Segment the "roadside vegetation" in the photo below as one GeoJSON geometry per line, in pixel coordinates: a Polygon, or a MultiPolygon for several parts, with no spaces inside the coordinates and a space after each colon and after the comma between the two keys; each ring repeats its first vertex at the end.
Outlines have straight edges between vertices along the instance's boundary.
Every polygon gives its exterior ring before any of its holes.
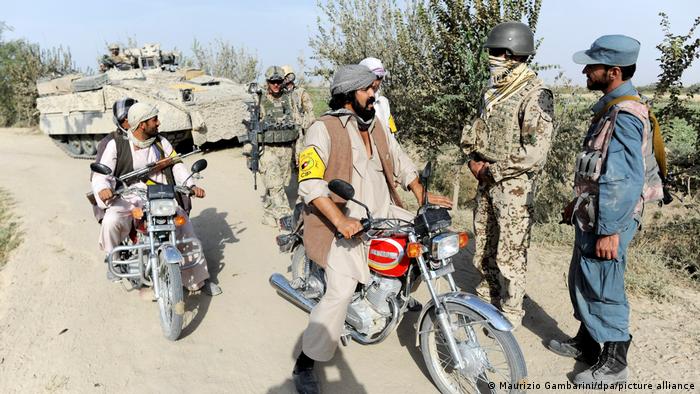
{"type": "MultiPolygon", "coordinates": [[[[432,159],[435,164],[434,190],[454,198],[459,206],[453,221],[458,228],[471,228],[471,210],[476,192],[476,182],[464,165],[457,146],[462,126],[475,114],[482,89],[488,78],[488,72],[482,48],[487,32],[497,23],[508,20],[518,20],[528,24],[535,33],[542,1],[490,1],[436,0],[403,2],[401,6],[389,0],[326,0],[318,3],[322,16],[318,21],[318,32],[309,39],[320,66],[312,72],[330,80],[332,71],[338,65],[358,62],[369,55],[380,58],[392,74],[383,86],[383,93],[391,100],[393,113],[400,130],[398,136],[406,150],[419,164],[432,159]],[[355,26],[378,26],[374,29],[357,30],[355,26]]],[[[627,287],[633,293],[661,301],[673,298],[670,284],[700,288],[700,238],[700,212],[696,210],[700,185],[700,102],[692,96],[699,91],[698,84],[685,88],[680,81],[683,74],[700,55],[700,39],[695,38],[695,30],[700,24],[700,16],[685,35],[673,34],[667,15],[660,13],[660,25],[665,37],[657,47],[661,53],[659,60],[662,71],[656,84],[641,88],[643,94],[652,100],[653,110],[659,119],[666,146],[671,176],[667,180],[676,197],[674,204],[665,208],[648,207],[641,233],[637,235],[629,254],[627,287]]],[[[555,133],[547,164],[540,177],[535,205],[533,244],[543,248],[571,249],[574,236],[572,227],[558,224],[562,207],[571,199],[574,161],[590,119],[590,106],[600,97],[560,76],[555,84],[555,133]]]]}
{"type": "Polygon", "coordinates": [[[13,214],[12,209],[14,204],[9,193],[5,190],[0,188],[0,270],[7,264],[10,252],[16,248],[21,242],[21,233],[19,229],[19,224],[16,217],[13,214]]]}
{"type": "MultiPolygon", "coordinates": [[[[388,0],[320,0],[317,28],[309,40],[315,67],[308,70],[301,55],[296,72],[300,86],[306,86],[313,99],[316,116],[327,110],[328,89],[306,85],[305,76],[315,76],[330,80],[337,65],[355,63],[368,56],[380,57],[391,74],[382,86],[382,93],[391,100],[393,114],[400,131],[397,136],[417,163],[433,160],[435,167],[432,189],[453,198],[457,203],[456,222],[464,228],[471,228],[470,210],[476,193],[476,183],[467,169],[457,145],[463,125],[475,115],[488,76],[487,59],[482,49],[488,30],[501,21],[518,20],[529,25],[536,34],[542,0],[414,0],[403,2],[388,0]],[[374,26],[368,30],[357,26],[374,26]]],[[[660,13],[660,27],[665,36],[658,45],[661,73],[656,83],[639,89],[648,97],[661,124],[670,171],[667,181],[677,198],[673,205],[646,213],[643,230],[636,238],[630,254],[628,287],[634,292],[662,300],[666,298],[668,283],[679,283],[699,287],[700,214],[697,210],[700,186],[700,100],[693,95],[700,93],[700,83],[685,87],[681,82],[682,74],[700,57],[700,38],[696,38],[699,16],[685,34],[673,34],[667,15],[660,13]]],[[[533,242],[542,247],[570,248],[573,238],[571,228],[557,224],[561,208],[570,199],[574,158],[587,127],[590,105],[599,97],[561,77],[555,82],[555,133],[547,164],[540,178],[535,206],[533,242]]],[[[35,80],[74,72],[76,68],[69,49],[60,48],[44,49],[25,40],[4,40],[2,33],[12,29],[0,21],[0,126],[29,126],[37,123],[35,80]]],[[[183,59],[183,64],[202,68],[213,75],[227,77],[241,83],[257,79],[261,72],[261,64],[255,53],[224,40],[202,44],[194,39],[191,49],[194,56],[183,59]]],[[[3,207],[4,223],[12,224],[3,207]]],[[[16,236],[2,234],[12,241],[16,236]]]]}

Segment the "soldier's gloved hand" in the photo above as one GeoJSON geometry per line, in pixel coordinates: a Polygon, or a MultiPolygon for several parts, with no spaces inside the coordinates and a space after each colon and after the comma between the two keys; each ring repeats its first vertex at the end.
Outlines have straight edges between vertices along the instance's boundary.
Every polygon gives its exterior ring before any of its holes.
{"type": "Polygon", "coordinates": [[[113,192],[110,188],[106,188],[104,189],[99,191],[98,194],[99,198],[105,203],[106,203],[113,198],[113,192]]]}
{"type": "Polygon", "coordinates": [[[343,216],[336,225],[337,231],[341,233],[346,239],[350,239],[354,235],[361,231],[363,227],[360,221],[356,219],[343,216]]]}
{"type": "Polygon", "coordinates": [[[245,156],[250,156],[252,152],[253,148],[252,144],[248,143],[245,143],[242,148],[242,154],[245,156]]]}

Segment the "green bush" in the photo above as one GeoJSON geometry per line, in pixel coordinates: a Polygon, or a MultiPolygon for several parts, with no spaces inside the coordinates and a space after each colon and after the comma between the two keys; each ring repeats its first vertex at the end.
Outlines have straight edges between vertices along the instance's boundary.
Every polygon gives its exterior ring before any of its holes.
{"type": "Polygon", "coordinates": [[[391,74],[382,88],[392,104],[392,111],[402,138],[409,139],[426,148],[436,149],[448,143],[457,145],[463,125],[475,115],[482,91],[488,79],[487,57],[482,47],[488,31],[499,22],[512,20],[525,21],[535,30],[542,0],[497,0],[485,2],[473,0],[434,0],[401,2],[401,7],[394,0],[326,0],[319,3],[320,12],[317,33],[311,37],[310,44],[319,65],[314,73],[328,78],[338,65],[357,63],[365,57],[373,56],[381,59],[391,74]]]}
{"type": "Polygon", "coordinates": [[[207,73],[214,76],[228,78],[240,84],[247,84],[256,80],[261,73],[260,62],[256,55],[249,52],[246,48],[242,47],[238,48],[229,42],[221,39],[216,40],[212,43],[204,45],[194,38],[191,48],[194,55],[193,64],[207,73]]]}
{"type": "Polygon", "coordinates": [[[27,126],[36,124],[38,120],[38,113],[36,109],[36,100],[38,93],[36,86],[36,81],[41,78],[51,78],[74,72],[77,68],[73,62],[70,50],[60,47],[47,50],[41,49],[38,44],[31,43],[23,39],[18,40],[4,41],[2,37],[3,32],[10,29],[6,24],[0,21],[0,126],[27,126]]]}
{"type": "Polygon", "coordinates": [[[561,209],[573,198],[573,173],[576,155],[578,154],[590,120],[590,106],[594,103],[595,97],[588,94],[587,90],[575,87],[565,82],[564,86],[555,89],[555,108],[554,129],[551,148],[547,158],[546,164],[538,178],[534,209],[534,218],[536,222],[541,223],[552,221],[556,222],[560,220],[561,209]]]}

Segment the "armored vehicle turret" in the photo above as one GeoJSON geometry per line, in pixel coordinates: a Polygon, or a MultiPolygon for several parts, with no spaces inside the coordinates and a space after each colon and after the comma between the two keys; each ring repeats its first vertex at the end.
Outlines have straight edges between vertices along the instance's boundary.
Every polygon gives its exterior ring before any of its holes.
{"type": "Polygon", "coordinates": [[[159,110],[160,132],[175,145],[191,137],[195,145],[243,136],[247,133],[242,120],[248,119],[246,101],[251,100],[246,85],[236,83],[229,79],[209,76],[200,70],[179,67],[179,53],[161,51],[158,44],[150,44],[140,48],[129,48],[113,58],[119,59],[118,64],[109,64],[111,58],[107,56],[101,60],[101,73],[94,75],[73,74],[54,79],[37,82],[38,93],[37,106],[40,113],[39,128],[48,135],[69,155],[76,158],[94,158],[98,141],[117,128],[113,122],[112,105],[118,99],[128,97],[157,106],[159,110]]]}

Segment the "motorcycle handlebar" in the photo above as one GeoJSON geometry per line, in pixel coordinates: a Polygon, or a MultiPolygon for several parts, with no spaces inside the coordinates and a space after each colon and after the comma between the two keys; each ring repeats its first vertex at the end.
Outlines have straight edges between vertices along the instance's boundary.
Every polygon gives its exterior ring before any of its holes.
{"type": "MultiPolygon", "coordinates": [[[[352,235],[352,237],[356,236],[357,235],[368,231],[371,227],[372,223],[369,219],[365,218],[364,218],[359,221],[362,225],[362,230],[352,235]]],[[[344,236],[340,231],[336,231],[335,233],[335,237],[336,239],[340,239],[344,238],[344,236]]]]}

